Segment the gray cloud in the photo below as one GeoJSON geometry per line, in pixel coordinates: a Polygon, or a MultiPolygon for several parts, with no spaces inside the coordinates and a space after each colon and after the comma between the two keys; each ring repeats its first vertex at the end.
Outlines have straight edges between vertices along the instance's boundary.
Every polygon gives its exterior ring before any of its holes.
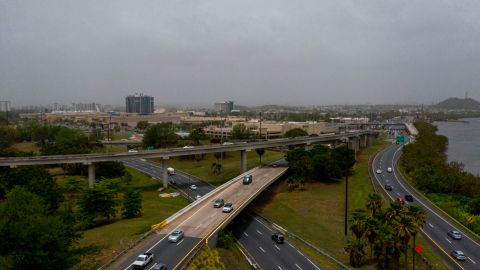
{"type": "Polygon", "coordinates": [[[393,1],[317,1],[246,0],[238,1],[213,0],[209,1],[5,1],[0,1],[0,99],[12,100],[15,105],[91,101],[112,104],[122,104],[125,94],[141,91],[155,96],[158,104],[207,105],[219,100],[230,99],[245,105],[274,104],[306,105],[376,103],[432,103],[450,96],[462,96],[467,90],[472,97],[480,98],[479,80],[480,76],[480,1],[393,1]]]}

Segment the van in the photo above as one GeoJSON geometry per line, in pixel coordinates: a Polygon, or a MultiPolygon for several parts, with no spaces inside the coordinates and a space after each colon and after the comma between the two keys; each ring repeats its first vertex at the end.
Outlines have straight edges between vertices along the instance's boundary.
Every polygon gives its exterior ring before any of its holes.
{"type": "Polygon", "coordinates": [[[250,175],[245,175],[243,178],[243,184],[246,185],[250,184],[252,181],[252,176],[250,175]]]}
{"type": "Polygon", "coordinates": [[[170,175],[174,175],[175,173],[174,168],[168,167],[167,169],[167,173],[170,175]]]}

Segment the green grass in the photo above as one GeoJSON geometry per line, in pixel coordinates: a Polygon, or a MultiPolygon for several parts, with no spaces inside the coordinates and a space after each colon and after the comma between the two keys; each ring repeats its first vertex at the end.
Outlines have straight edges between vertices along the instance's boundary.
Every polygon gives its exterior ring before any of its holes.
{"type": "MultiPolygon", "coordinates": [[[[168,161],[169,165],[177,169],[198,177],[214,185],[219,185],[241,174],[240,169],[240,152],[227,152],[223,162],[224,169],[223,180],[221,176],[213,174],[211,169],[212,163],[217,162],[217,161],[213,154],[207,154],[204,160],[197,161],[178,158],[173,158],[168,161]]],[[[266,150],[262,158],[262,163],[266,163],[278,160],[284,157],[284,154],[280,152],[266,150]]],[[[248,162],[248,167],[249,169],[260,165],[259,157],[254,150],[247,152],[248,162]]],[[[153,160],[161,163],[161,160],[157,159],[153,159],[153,160]]]]}
{"type": "Polygon", "coordinates": [[[244,270],[248,270],[252,269],[248,262],[246,260],[244,256],[238,248],[239,247],[235,247],[230,249],[220,248],[215,248],[219,253],[222,262],[226,267],[226,269],[244,270]]]}
{"type": "Polygon", "coordinates": [[[23,142],[21,143],[16,143],[11,146],[13,148],[20,151],[26,152],[30,152],[39,153],[41,149],[38,145],[33,142],[23,142]]]}
{"type": "MultiPolygon", "coordinates": [[[[346,239],[344,235],[344,198],[345,186],[344,181],[340,182],[307,182],[305,191],[287,191],[285,182],[279,182],[261,195],[253,203],[256,211],[271,221],[308,240],[344,263],[348,265],[348,255],[344,250],[346,239]]],[[[349,179],[349,213],[358,208],[364,208],[367,195],[374,192],[368,173],[368,158],[391,143],[376,139],[372,144],[358,155],[357,163],[354,167],[354,173],[349,179]]],[[[334,265],[330,264],[324,256],[312,250],[299,242],[295,241],[313,260],[326,269],[339,269],[334,265]]],[[[428,256],[431,262],[437,262],[442,260],[427,247],[424,253],[428,256]]],[[[362,269],[375,269],[375,264],[363,266],[362,269]]],[[[418,268],[423,269],[419,263],[418,268]]]]}
{"type": "MultiPolygon", "coordinates": [[[[118,252],[126,247],[142,234],[150,230],[151,226],[162,221],[188,204],[187,200],[181,196],[168,198],[160,198],[156,189],[160,186],[159,182],[144,174],[131,169],[126,169],[133,175],[132,186],[141,190],[142,200],[142,216],[132,219],[121,219],[120,210],[117,217],[112,223],[94,228],[83,232],[83,237],[76,246],[79,248],[90,250],[92,252],[87,252],[80,257],[81,262],[72,269],[93,269],[98,267],[112,257],[118,252]]],[[[164,192],[173,192],[176,190],[168,189],[164,192]]],[[[60,183],[65,180],[59,179],[60,183]]]]}

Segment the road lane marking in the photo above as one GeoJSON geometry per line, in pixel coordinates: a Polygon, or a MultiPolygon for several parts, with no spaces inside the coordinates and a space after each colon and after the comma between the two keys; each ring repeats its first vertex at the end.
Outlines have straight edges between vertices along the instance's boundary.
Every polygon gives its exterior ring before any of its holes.
{"type": "Polygon", "coordinates": [[[284,270],[279,266],[276,267],[280,270],[284,270]]]}
{"type": "Polygon", "coordinates": [[[242,233],[247,237],[250,236],[245,232],[242,233]]]}
{"type": "Polygon", "coordinates": [[[299,265],[295,263],[295,265],[298,269],[302,270],[302,269],[299,265]]]}
{"type": "Polygon", "coordinates": [[[287,243],[291,248],[296,249],[294,246],[287,242],[287,243]]]}
{"type": "Polygon", "coordinates": [[[274,247],[280,251],[280,248],[275,244],[274,243],[274,247]]]}
{"type": "Polygon", "coordinates": [[[476,264],[476,262],[469,257],[466,257],[474,264],[476,264]]]}
{"type": "Polygon", "coordinates": [[[401,196],[400,193],[397,192],[396,194],[399,196],[401,196]]]}
{"type": "Polygon", "coordinates": [[[427,224],[432,228],[434,228],[433,224],[429,223],[427,224]]]}
{"type": "Polygon", "coordinates": [[[297,249],[297,251],[300,255],[304,257],[304,255],[301,251],[297,249]]]}
{"type": "Polygon", "coordinates": [[[313,263],[308,257],[307,259],[316,269],[321,270],[318,266],[313,263]]]}
{"type": "Polygon", "coordinates": [[[181,244],[184,240],[183,238],[181,241],[176,244],[177,246],[181,244]]]}
{"type": "Polygon", "coordinates": [[[152,266],[148,269],[150,270],[154,268],[152,267],[154,267],[158,264],[156,263],[154,263],[153,266],[152,266]]]}
{"type": "Polygon", "coordinates": [[[266,252],[263,248],[259,246],[259,248],[262,252],[266,253],[266,252]]]}
{"type": "Polygon", "coordinates": [[[263,234],[258,230],[256,230],[257,233],[261,235],[263,234]]]}
{"type": "Polygon", "coordinates": [[[453,243],[447,238],[444,239],[451,244],[453,243]]]}

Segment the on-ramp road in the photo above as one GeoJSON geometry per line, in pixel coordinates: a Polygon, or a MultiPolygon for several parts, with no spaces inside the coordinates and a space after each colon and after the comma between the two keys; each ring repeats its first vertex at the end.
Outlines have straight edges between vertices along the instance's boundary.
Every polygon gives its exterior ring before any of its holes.
{"type": "MultiPolygon", "coordinates": [[[[277,244],[272,241],[271,237],[274,231],[272,227],[264,222],[248,210],[244,210],[231,222],[230,227],[234,234],[241,244],[253,258],[259,269],[270,269],[285,270],[289,269],[306,270],[320,270],[308,257],[287,241],[283,244],[277,244]]],[[[166,237],[164,235],[156,237],[155,241],[152,241],[143,246],[154,246],[152,250],[156,254],[162,254],[156,258],[156,264],[160,260],[172,269],[183,257],[199,240],[186,237],[184,241],[178,244],[168,243],[166,237]]],[[[204,195],[215,188],[214,187],[199,180],[194,177],[186,175],[176,171],[175,175],[169,175],[169,180],[170,184],[175,183],[174,186],[192,201],[198,195],[204,195]],[[193,190],[189,188],[193,184],[197,185],[197,189],[193,190]]],[[[163,177],[162,167],[153,163],[138,159],[124,161],[125,165],[141,171],[159,179],[163,177]]],[[[123,269],[129,269],[131,261],[126,261],[123,269]]],[[[151,263],[146,270],[155,264],[151,263]]],[[[142,253],[147,250],[141,250],[142,253]]]]}
{"type": "Polygon", "coordinates": [[[457,227],[445,219],[441,213],[437,213],[436,210],[431,208],[413,193],[398,172],[396,165],[401,153],[402,145],[394,145],[379,153],[375,158],[371,168],[375,175],[376,181],[384,188],[385,184],[390,184],[393,188],[392,192],[384,190],[392,200],[398,197],[404,198],[407,194],[413,195],[414,199],[413,204],[421,206],[427,213],[428,217],[426,224],[424,225],[422,233],[435,249],[453,269],[476,270],[480,270],[480,243],[463,232],[462,229],[457,227]],[[464,261],[458,261],[449,254],[454,250],[461,250],[468,258],[464,261]],[[455,240],[448,236],[447,232],[455,229],[462,233],[462,240],[455,240]],[[394,170],[390,173],[386,170],[390,167],[394,170]],[[376,172],[379,168],[382,172],[380,173],[376,172]]]}

